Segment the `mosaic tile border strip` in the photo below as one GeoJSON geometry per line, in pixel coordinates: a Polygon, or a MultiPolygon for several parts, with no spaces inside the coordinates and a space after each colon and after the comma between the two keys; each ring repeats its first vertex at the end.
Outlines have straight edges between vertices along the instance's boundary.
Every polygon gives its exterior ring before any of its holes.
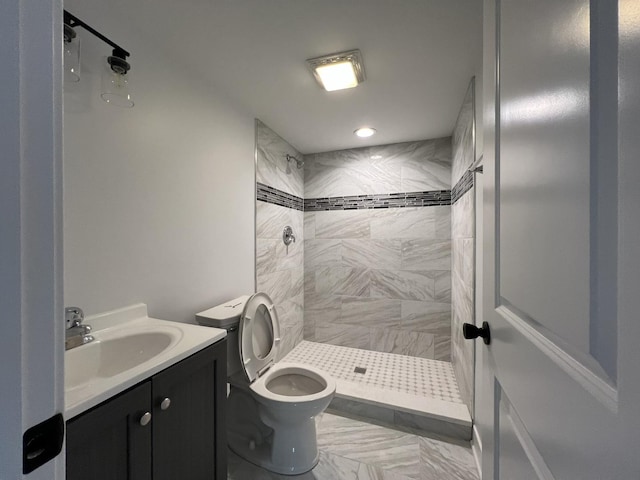
{"type": "MultiPolygon", "coordinates": [[[[452,205],[452,190],[441,190],[414,192],[403,192],[384,194],[327,197],[304,199],[267,185],[257,182],[256,196],[257,200],[302,211],[354,210],[361,209],[372,209],[395,208],[439,206],[452,205]]],[[[460,196],[465,193],[470,187],[467,188],[460,196]]]]}
{"type": "Polygon", "coordinates": [[[464,173],[464,174],[457,183],[452,190],[451,201],[452,205],[456,203],[460,198],[474,186],[474,174],[471,170],[464,173]]]}
{"type": "Polygon", "coordinates": [[[405,192],[385,194],[361,195],[332,197],[312,198],[304,200],[304,211],[346,210],[367,209],[420,207],[447,205],[451,205],[451,190],[435,190],[437,191],[405,192]]]}
{"type": "Polygon", "coordinates": [[[304,209],[304,202],[302,198],[296,196],[258,182],[257,181],[256,198],[257,200],[301,211],[304,209]]]}

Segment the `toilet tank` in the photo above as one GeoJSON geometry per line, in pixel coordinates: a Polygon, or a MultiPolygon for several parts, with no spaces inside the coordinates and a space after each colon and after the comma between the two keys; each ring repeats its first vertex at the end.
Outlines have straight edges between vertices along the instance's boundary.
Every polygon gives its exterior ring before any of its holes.
{"type": "Polygon", "coordinates": [[[224,329],[227,331],[227,374],[229,377],[241,370],[241,366],[239,349],[238,328],[240,319],[245,305],[250,296],[245,295],[196,314],[196,320],[200,325],[224,329]]]}

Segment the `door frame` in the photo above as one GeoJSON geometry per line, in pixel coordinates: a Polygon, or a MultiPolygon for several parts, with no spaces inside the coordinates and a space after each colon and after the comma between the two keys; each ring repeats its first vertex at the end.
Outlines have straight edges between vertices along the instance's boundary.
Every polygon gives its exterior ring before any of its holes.
{"type": "MultiPolygon", "coordinates": [[[[0,377],[3,393],[0,397],[0,423],[3,427],[0,437],[0,478],[22,478],[22,438],[24,431],[64,410],[64,358],[62,228],[62,1],[26,2],[18,0],[5,0],[0,7],[0,29],[3,33],[3,46],[0,55],[3,67],[0,71],[0,110],[2,114],[0,133],[3,159],[0,165],[0,293],[0,363],[0,377]]],[[[64,455],[59,456],[36,470],[27,478],[63,480],[64,476],[64,455]]]]}

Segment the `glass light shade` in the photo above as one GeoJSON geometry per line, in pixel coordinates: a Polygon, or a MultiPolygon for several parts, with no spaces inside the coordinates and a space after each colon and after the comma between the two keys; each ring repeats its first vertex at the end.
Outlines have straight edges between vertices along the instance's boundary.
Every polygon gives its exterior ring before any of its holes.
{"type": "Polygon", "coordinates": [[[345,61],[341,62],[333,63],[316,67],[316,73],[320,78],[325,90],[330,91],[352,88],[358,86],[358,80],[352,64],[350,61],[345,61]]]}
{"type": "Polygon", "coordinates": [[[70,41],[64,41],[64,79],[65,83],[74,83],[79,82],[80,78],[80,38],[77,36],[70,41]]]}
{"type": "Polygon", "coordinates": [[[375,134],[376,132],[377,131],[373,128],[369,127],[363,127],[353,131],[356,136],[364,138],[369,137],[375,134]]]}
{"type": "Polygon", "coordinates": [[[113,72],[105,56],[104,63],[105,66],[102,75],[102,81],[101,98],[106,102],[113,105],[126,108],[130,108],[134,106],[134,102],[129,91],[129,73],[123,74],[113,72]]]}

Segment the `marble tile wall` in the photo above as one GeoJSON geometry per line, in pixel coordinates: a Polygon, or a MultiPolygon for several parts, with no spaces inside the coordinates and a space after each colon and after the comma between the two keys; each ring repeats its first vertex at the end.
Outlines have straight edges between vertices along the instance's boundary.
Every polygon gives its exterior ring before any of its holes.
{"type": "Polygon", "coordinates": [[[400,192],[412,192],[451,189],[451,136],[439,139],[415,142],[410,142],[305,155],[304,182],[304,191],[306,199],[315,198],[342,196],[384,194],[400,192]]]}
{"type": "Polygon", "coordinates": [[[473,414],[474,408],[474,395],[473,391],[474,379],[474,354],[475,342],[464,339],[462,335],[462,323],[475,324],[475,266],[475,190],[473,186],[473,174],[466,173],[475,160],[474,129],[474,83],[472,79],[467,92],[457,120],[452,141],[453,162],[452,173],[452,181],[455,192],[467,192],[454,196],[452,207],[452,286],[451,359],[459,385],[461,396],[473,414]]]}
{"type": "Polygon", "coordinates": [[[257,133],[256,138],[257,146],[256,180],[258,184],[256,204],[256,289],[267,293],[273,300],[279,317],[282,341],[278,359],[283,357],[303,339],[304,317],[303,269],[304,265],[304,237],[302,203],[304,186],[302,169],[298,169],[294,162],[287,162],[285,155],[290,154],[302,160],[302,155],[258,119],[256,125],[257,133]],[[283,228],[288,225],[292,227],[296,241],[287,247],[282,240],[283,228]]]}
{"type": "Polygon", "coordinates": [[[466,93],[454,127],[452,139],[452,170],[451,185],[454,187],[474,161],[475,149],[474,141],[475,115],[474,106],[475,84],[475,78],[472,78],[466,93]]]}
{"type": "MultiPolygon", "coordinates": [[[[443,360],[450,359],[451,309],[451,210],[449,205],[396,208],[368,208],[319,211],[315,209],[304,212],[304,270],[305,312],[304,337],[309,340],[351,347],[443,360]]],[[[431,140],[305,155],[305,206],[310,199],[341,196],[385,194],[414,191],[450,190],[451,138],[431,140]]]]}
{"type": "Polygon", "coordinates": [[[266,185],[304,199],[304,192],[303,169],[297,167],[294,161],[287,161],[285,156],[288,154],[302,160],[303,156],[276,133],[259,120],[256,120],[256,147],[257,151],[256,182],[266,185]]]}

